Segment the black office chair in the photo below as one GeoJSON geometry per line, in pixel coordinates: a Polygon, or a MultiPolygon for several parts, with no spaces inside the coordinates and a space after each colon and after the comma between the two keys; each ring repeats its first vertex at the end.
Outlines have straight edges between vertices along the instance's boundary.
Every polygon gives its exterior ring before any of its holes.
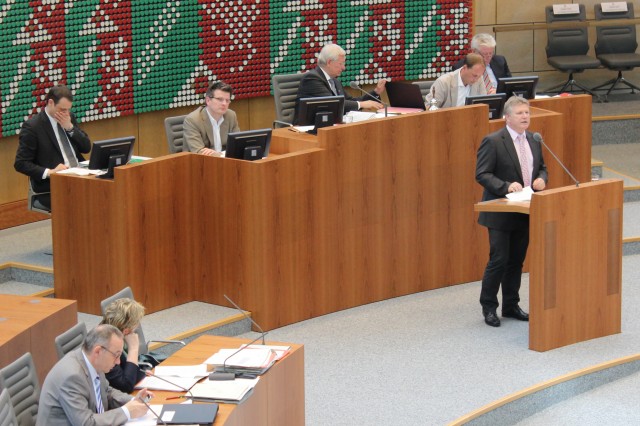
{"type": "Polygon", "coordinates": [[[276,119],[273,123],[274,128],[291,126],[294,120],[295,108],[295,102],[297,95],[299,85],[304,73],[297,73],[295,74],[287,74],[273,75],[272,82],[276,114],[276,119]]]}
{"type": "MultiPolygon", "coordinates": [[[[573,74],[582,72],[586,69],[597,69],[601,64],[599,60],[587,54],[589,50],[588,33],[586,26],[569,26],[561,28],[555,27],[548,27],[547,32],[548,38],[546,48],[547,61],[551,66],[560,71],[570,73],[566,82],[546,90],[546,92],[573,92],[577,88],[596,97],[592,90],[582,85],[575,80],[573,74]]],[[[553,5],[545,8],[547,25],[560,22],[577,23],[586,21],[585,5],[579,4],[579,14],[554,14],[553,5]]]]}
{"type": "MultiPolygon", "coordinates": [[[[608,96],[611,92],[619,83],[627,86],[631,89],[631,93],[635,93],[636,90],[640,91],[640,87],[633,84],[624,79],[622,75],[622,71],[628,71],[640,66],[640,54],[636,53],[638,45],[636,37],[636,27],[634,23],[629,25],[613,26],[597,26],[596,29],[597,38],[595,46],[596,56],[606,68],[615,71],[619,71],[617,77],[593,88],[593,90],[608,89],[605,96],[608,96]]],[[[603,12],[601,4],[595,4],[595,16],[597,21],[612,19],[634,19],[634,7],[632,2],[627,2],[627,11],[619,12],[603,12]]]]}

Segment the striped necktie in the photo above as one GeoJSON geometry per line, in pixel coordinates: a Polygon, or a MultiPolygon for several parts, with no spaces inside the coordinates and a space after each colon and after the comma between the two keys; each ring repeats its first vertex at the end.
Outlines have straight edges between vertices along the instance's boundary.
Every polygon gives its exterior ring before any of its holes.
{"type": "Polygon", "coordinates": [[[485,70],[483,74],[483,79],[487,93],[491,92],[490,91],[493,87],[489,76],[485,67],[485,70]]]}
{"type": "Polygon", "coordinates": [[[96,412],[99,414],[104,412],[103,401],[102,403],[100,384],[100,380],[99,376],[96,376],[94,381],[94,385],[96,397],[96,412]]]}
{"type": "Polygon", "coordinates": [[[330,85],[332,93],[337,96],[338,94],[334,79],[332,78],[331,79],[330,77],[329,82],[330,85]]]}
{"type": "Polygon", "coordinates": [[[65,131],[59,123],[57,125],[57,130],[60,141],[61,144],[68,161],[70,167],[78,167],[78,163],[77,159],[70,142],[65,131]]]}

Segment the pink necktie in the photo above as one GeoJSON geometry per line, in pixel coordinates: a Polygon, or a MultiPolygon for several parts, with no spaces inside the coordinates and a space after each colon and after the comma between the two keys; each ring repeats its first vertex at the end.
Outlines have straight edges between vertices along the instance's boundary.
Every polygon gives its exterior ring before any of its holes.
{"type": "Polygon", "coordinates": [[[517,142],[518,140],[520,154],[519,157],[524,184],[524,187],[527,187],[531,185],[531,172],[529,171],[528,160],[527,152],[525,144],[527,143],[525,138],[522,134],[517,136],[517,142]]]}

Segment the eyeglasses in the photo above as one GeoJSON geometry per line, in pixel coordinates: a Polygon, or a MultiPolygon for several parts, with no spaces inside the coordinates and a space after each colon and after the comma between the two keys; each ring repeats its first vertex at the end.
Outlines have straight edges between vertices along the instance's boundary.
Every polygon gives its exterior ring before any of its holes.
{"type": "Polygon", "coordinates": [[[231,103],[231,99],[229,98],[211,97],[208,98],[213,99],[214,99],[219,102],[222,103],[230,104],[231,103]]]}
{"type": "Polygon", "coordinates": [[[115,357],[113,358],[115,359],[119,359],[122,353],[121,352],[115,353],[110,350],[107,348],[101,345],[100,347],[108,352],[115,357]]]}

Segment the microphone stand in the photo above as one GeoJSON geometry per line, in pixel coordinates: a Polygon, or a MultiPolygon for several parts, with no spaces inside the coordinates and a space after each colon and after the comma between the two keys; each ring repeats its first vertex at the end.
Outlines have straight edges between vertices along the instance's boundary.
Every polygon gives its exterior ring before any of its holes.
{"type": "Polygon", "coordinates": [[[367,92],[360,87],[356,82],[351,82],[350,85],[351,88],[355,89],[360,91],[377,102],[379,102],[383,104],[384,108],[385,119],[388,115],[388,110],[387,112],[388,105],[380,99],[367,92]]]}
{"type": "Polygon", "coordinates": [[[538,133],[534,133],[533,135],[533,139],[538,142],[542,144],[552,155],[558,164],[559,164],[575,183],[576,187],[579,187],[579,182],[563,163],[556,155],[546,144],[543,140],[542,136],[538,133]]]}

